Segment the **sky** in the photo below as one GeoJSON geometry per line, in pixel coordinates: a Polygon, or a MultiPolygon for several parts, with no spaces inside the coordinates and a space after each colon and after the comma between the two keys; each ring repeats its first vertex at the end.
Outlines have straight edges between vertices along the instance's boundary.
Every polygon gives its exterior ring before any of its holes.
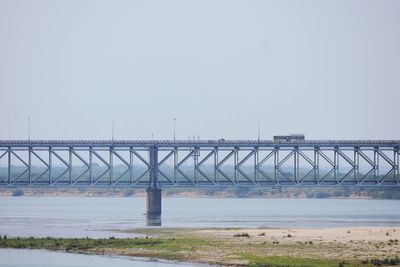
{"type": "Polygon", "coordinates": [[[28,118],[30,118],[30,139],[111,139],[113,118],[115,122],[115,139],[167,139],[173,139],[174,119],[176,119],[176,139],[198,138],[203,139],[256,139],[260,121],[260,137],[267,140],[278,134],[303,133],[307,139],[400,139],[400,1],[376,0],[340,0],[334,1],[312,0],[275,1],[195,0],[102,1],[72,0],[0,0],[0,139],[28,139],[28,118]]]}

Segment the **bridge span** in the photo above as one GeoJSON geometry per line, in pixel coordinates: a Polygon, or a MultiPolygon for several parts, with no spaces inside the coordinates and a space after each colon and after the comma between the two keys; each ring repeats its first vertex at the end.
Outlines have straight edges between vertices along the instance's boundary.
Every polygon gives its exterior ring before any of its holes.
{"type": "Polygon", "coordinates": [[[285,141],[257,140],[220,140],[175,141],[164,140],[0,140],[0,186],[119,186],[147,188],[148,196],[148,213],[161,214],[161,188],[173,186],[177,187],[192,186],[368,186],[400,186],[399,162],[400,140],[307,140],[285,141]]]}

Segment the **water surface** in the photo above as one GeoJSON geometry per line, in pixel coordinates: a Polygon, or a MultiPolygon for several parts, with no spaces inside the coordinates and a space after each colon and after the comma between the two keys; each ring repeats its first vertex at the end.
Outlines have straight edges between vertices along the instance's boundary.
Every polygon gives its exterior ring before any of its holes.
{"type": "Polygon", "coordinates": [[[124,267],[174,267],[181,266],[179,267],[201,266],[198,265],[166,261],[159,261],[155,259],[147,259],[130,257],[114,256],[85,255],[79,254],[75,254],[42,250],[12,249],[0,249],[0,267],[107,267],[111,266],[124,267]]]}
{"type": "MultiPolygon", "coordinates": [[[[376,226],[400,226],[400,200],[338,199],[256,199],[222,198],[163,198],[162,227],[312,227],[376,226]]],[[[0,234],[14,236],[46,236],[69,237],[123,237],[134,235],[117,232],[121,230],[146,227],[145,204],[145,198],[69,197],[0,197],[0,234]]]]}

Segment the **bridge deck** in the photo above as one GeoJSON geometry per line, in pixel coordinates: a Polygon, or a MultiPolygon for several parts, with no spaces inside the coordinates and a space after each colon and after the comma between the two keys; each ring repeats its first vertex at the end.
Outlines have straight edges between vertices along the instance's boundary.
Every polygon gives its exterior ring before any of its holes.
{"type": "Polygon", "coordinates": [[[315,140],[293,141],[254,140],[198,140],[196,141],[190,140],[121,140],[42,140],[0,140],[0,147],[17,146],[33,146],[37,147],[42,146],[131,146],[135,147],[140,146],[145,147],[149,146],[168,147],[180,146],[197,147],[208,147],[219,146],[223,147],[242,146],[252,147],[257,146],[267,147],[282,146],[296,146],[296,145],[304,147],[329,146],[379,146],[400,147],[400,140],[315,140]]]}

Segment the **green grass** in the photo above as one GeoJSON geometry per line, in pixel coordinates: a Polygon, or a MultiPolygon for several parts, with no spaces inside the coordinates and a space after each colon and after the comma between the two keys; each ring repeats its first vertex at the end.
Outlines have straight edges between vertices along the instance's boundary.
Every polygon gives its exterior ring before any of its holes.
{"type": "MultiPolygon", "coordinates": [[[[290,249],[298,251],[305,247],[289,245],[265,244],[256,244],[250,241],[246,237],[246,242],[234,242],[223,239],[192,237],[180,237],[173,238],[161,237],[129,238],[118,239],[112,237],[108,239],[72,238],[1,238],[0,241],[0,248],[48,249],[49,250],[61,250],[70,252],[93,253],[110,253],[124,255],[154,257],[172,260],[189,261],[196,262],[202,257],[203,261],[213,254],[218,256],[208,263],[232,265],[237,260],[243,263],[239,266],[278,267],[345,267],[392,266],[400,263],[400,258],[386,259],[360,260],[344,261],[340,259],[335,260],[331,259],[322,259],[318,258],[275,256],[267,255],[269,249],[277,246],[281,249],[290,249]]],[[[329,247],[318,247],[323,250],[329,251],[329,247]]]]}
{"type": "Polygon", "coordinates": [[[343,266],[347,267],[364,266],[370,266],[368,265],[361,265],[361,263],[344,261],[340,260],[317,259],[297,258],[292,257],[272,256],[260,256],[249,254],[241,254],[237,255],[237,259],[244,260],[248,261],[249,266],[256,267],[334,267],[343,266]]]}

